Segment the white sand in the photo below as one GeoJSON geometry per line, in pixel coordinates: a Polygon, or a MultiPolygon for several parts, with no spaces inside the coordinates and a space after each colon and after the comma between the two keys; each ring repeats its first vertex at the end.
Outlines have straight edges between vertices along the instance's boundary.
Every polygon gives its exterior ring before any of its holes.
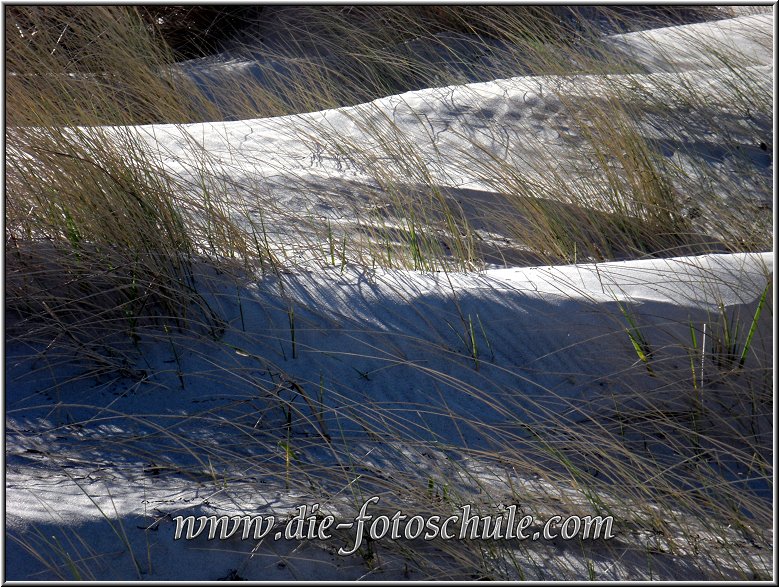
{"type": "MultiPolygon", "coordinates": [[[[552,495],[589,507],[574,487],[555,486],[527,471],[507,470],[480,455],[494,449],[503,429],[516,433],[517,423],[574,409],[596,411],[630,391],[645,389],[661,407],[676,400],[641,369],[627,336],[612,336],[625,328],[618,305],[630,302],[662,360],[687,360],[662,347],[708,321],[720,304],[749,316],[773,272],[773,252],[529,268],[510,267],[471,274],[356,269],[299,269],[285,277],[283,292],[273,276],[251,276],[239,284],[203,269],[198,286],[226,322],[221,336],[142,337],[140,352],[125,371],[73,378],[81,371],[66,360],[30,358],[32,348],[6,343],[6,579],[90,578],[102,580],[215,580],[223,577],[262,580],[412,579],[436,575],[436,568],[416,569],[417,555],[436,546],[414,542],[406,556],[386,547],[377,558],[336,554],[351,539],[347,533],[329,541],[173,540],[174,515],[275,513],[280,520],[298,506],[326,499],[328,510],[346,518],[354,515],[354,488],[381,494],[386,508],[401,508],[412,499],[397,489],[414,484],[424,490],[427,474],[469,503],[512,501],[512,486],[538,496],[537,511],[556,512],[552,495]],[[347,469],[366,477],[332,497],[321,483],[349,478],[347,469]],[[291,488],[284,483],[286,445],[294,448],[291,488]],[[325,405],[318,416],[290,381],[325,405]],[[294,425],[285,428],[285,404],[295,407],[294,425]],[[289,308],[294,308],[294,344],[289,308]]],[[[511,148],[529,170],[558,160],[563,171],[582,156],[559,107],[560,95],[587,100],[599,95],[600,80],[582,77],[521,78],[412,92],[353,107],[276,119],[139,128],[165,164],[185,176],[193,166],[187,142],[195,138],[210,153],[225,176],[246,186],[271,185],[278,208],[269,212],[277,232],[294,235],[296,215],[307,214],[348,224],[349,216],[334,206],[333,193],[352,208],[377,204],[358,188],[370,176],[324,143],[316,150],[302,135],[332,133],[387,157],[360,125],[380,125],[389,118],[426,160],[437,161],[436,152],[453,156],[429,171],[476,219],[479,198],[490,199],[495,189],[464,163],[465,136],[481,136],[485,150],[511,148]],[[305,200],[283,185],[289,176],[323,184],[322,198],[305,200]],[[509,140],[492,141],[494,129],[505,129],[509,140]]],[[[706,89],[716,65],[702,59],[691,37],[702,33],[750,56],[756,77],[772,83],[772,14],[618,36],[613,45],[637,57],[647,70],[637,77],[649,88],[684,81],[706,89]]],[[[641,531],[621,527],[618,541],[585,547],[555,542],[516,546],[526,578],[555,579],[558,568],[585,569],[587,559],[597,579],[697,579],[713,569],[680,534],[674,550],[652,549],[641,531]]],[[[749,572],[745,560],[767,574],[772,553],[738,542],[742,560],[728,560],[724,546],[719,573],[737,579],[749,572]]],[[[773,356],[770,317],[766,317],[753,343],[755,352],[773,356]]],[[[440,551],[440,576],[460,576],[457,558],[440,551]]],[[[701,525],[701,545],[717,542],[701,525]]],[[[248,186],[242,204],[259,206],[248,186]]],[[[720,86],[710,88],[712,99],[727,99],[720,86]]]]}

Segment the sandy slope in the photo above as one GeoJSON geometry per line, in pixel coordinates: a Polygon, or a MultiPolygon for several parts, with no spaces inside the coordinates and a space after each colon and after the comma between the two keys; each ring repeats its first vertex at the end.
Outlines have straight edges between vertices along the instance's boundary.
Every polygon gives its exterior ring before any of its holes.
{"type": "MultiPolygon", "coordinates": [[[[294,243],[318,238],[300,217],[314,224],[331,222],[337,234],[350,236],[377,221],[371,213],[393,205],[385,185],[390,181],[398,191],[428,193],[439,190],[450,208],[461,211],[480,239],[476,246],[495,264],[532,264],[523,253],[524,248],[503,222],[483,212],[500,210],[500,202],[518,188],[494,170],[505,164],[540,198],[554,197],[563,204],[576,203],[568,213],[575,216],[582,201],[607,214],[612,210],[604,196],[612,188],[601,168],[593,165],[593,143],[582,133],[595,132],[602,121],[588,119],[586,108],[602,103],[604,112],[618,87],[626,93],[620,98],[627,108],[643,113],[647,94],[668,107],[662,115],[647,111],[638,122],[640,135],[664,154],[666,165],[690,172],[690,178],[674,187],[684,195],[686,209],[704,208],[714,192],[735,210],[758,203],[770,207],[759,188],[772,173],[770,120],[754,119],[750,113],[729,108],[746,75],[768,96],[773,82],[772,13],[610,37],[615,50],[638,60],[642,73],[618,76],[589,75],[518,77],[471,84],[413,91],[343,108],[284,117],[217,123],[140,127],[162,164],[198,187],[203,156],[193,144],[208,152],[209,173],[231,186],[230,201],[224,204],[236,218],[259,224],[261,219],[280,243],[278,254],[295,259],[294,243]],[[694,169],[703,160],[716,180],[705,185],[695,180],[694,169]],[[686,102],[682,97],[692,92],[707,104],[706,109],[686,102]],[[742,70],[730,69],[728,63],[737,58],[747,64],[742,70]],[[401,162],[400,156],[417,161],[413,168],[401,162]],[[574,185],[568,177],[582,178],[574,185]]],[[[721,236],[718,227],[696,226],[702,241],[721,236]]]]}
{"type": "Polygon", "coordinates": [[[702,25],[696,24],[643,31],[614,36],[609,39],[617,49],[625,52],[635,59],[651,72],[665,71],[674,72],[705,69],[718,66],[727,59],[745,59],[755,65],[771,65],[773,40],[770,24],[773,20],[773,13],[747,15],[702,25]],[[701,49],[708,43],[716,44],[720,52],[715,55],[708,55],[701,49]]]}
{"type": "MultiPolygon", "coordinates": [[[[615,336],[615,301],[631,300],[653,341],[684,339],[690,321],[705,321],[718,302],[750,310],[772,269],[773,254],[724,256],[558,267],[494,270],[481,275],[431,275],[402,272],[331,272],[290,275],[281,299],[274,279],[244,286],[240,309],[226,285],[215,284],[211,295],[230,325],[219,340],[182,340],[177,360],[166,341],[146,342],[134,376],[112,375],[68,382],[63,368],[51,378],[39,362],[18,359],[22,349],[9,348],[7,517],[14,532],[37,528],[70,541],[78,534],[99,557],[89,566],[98,578],[133,576],[130,558],[114,552],[117,527],[122,525],[147,578],[181,577],[215,579],[234,568],[252,578],[316,576],[331,571],[334,577],[361,576],[367,569],[326,549],[333,544],[311,542],[284,570],[275,566],[290,544],[278,543],[254,561],[235,553],[194,563],[190,544],[172,541],[173,523],[163,514],[286,511],[321,498],[315,493],[287,493],[277,480],[264,480],[253,460],[265,452],[278,455],[277,438],[284,425],[284,412],[274,408],[273,394],[289,394],[282,381],[294,381],[313,395],[323,376],[326,393],[322,424],[315,419],[292,426],[299,459],[316,467],[335,467],[348,451],[366,469],[389,475],[416,475],[421,454],[451,446],[429,463],[436,471],[444,454],[466,455],[499,446],[506,434],[520,434],[516,420],[538,421],[547,413],[596,413],[630,387],[644,386],[657,402],[676,403],[641,372],[625,377],[635,358],[626,339],[615,336]],[[478,371],[463,339],[461,315],[479,319],[484,328],[477,335],[482,357],[478,371]],[[297,358],[293,358],[285,307],[295,306],[297,358]],[[349,442],[323,441],[322,430],[349,442]],[[356,421],[366,422],[373,432],[367,437],[356,421]],[[184,373],[182,386],[175,373],[175,364],[184,373]]],[[[11,543],[12,577],[35,577],[37,564],[11,543]]],[[[604,577],[620,578],[631,571],[634,544],[626,543],[623,563],[598,567],[604,577]]],[[[759,352],[770,353],[770,326],[767,322],[754,343],[759,352]]],[[[400,576],[401,563],[392,562],[380,577],[400,576]]],[[[70,546],[71,556],[89,556],[86,544],[70,546]]],[[[668,578],[685,572],[669,563],[668,578]]],[[[474,487],[461,479],[464,495],[474,487]]],[[[211,544],[207,547],[225,551],[227,544],[211,544]]]]}
{"type": "MultiPolygon", "coordinates": [[[[773,252],[494,270],[469,274],[330,268],[232,279],[203,268],[198,287],[223,320],[218,335],[165,335],[144,330],[138,349],[119,342],[113,364],[72,363],[71,356],[8,341],[6,352],[6,467],[7,579],[51,578],[51,563],[62,576],[103,579],[411,579],[446,571],[468,579],[470,569],[439,544],[412,544],[412,552],[440,547],[440,569],[416,569],[413,557],[385,550],[378,559],[338,556],[334,550],[351,540],[347,534],[328,542],[174,541],[172,515],[275,512],[280,518],[301,504],[327,499],[330,510],[347,518],[356,499],[351,481],[363,474],[362,492],[382,494],[387,507],[403,507],[414,495],[396,492],[398,485],[424,489],[432,477],[465,502],[511,500],[518,487],[536,512],[554,513],[557,501],[590,506],[574,488],[550,483],[529,470],[509,470],[485,455],[528,440],[523,424],[575,420],[577,415],[608,414],[616,401],[629,411],[639,389],[659,409],[680,409],[678,390],[666,387],[638,363],[619,308],[627,303],[658,351],[655,358],[681,373],[689,367],[679,344],[689,338],[690,327],[711,324],[721,302],[729,311],[751,316],[768,281],[773,279],[773,252]],[[285,484],[286,459],[294,459],[293,488],[285,484]]],[[[328,137],[354,142],[389,167],[393,157],[375,138],[401,131],[429,164],[433,180],[466,206],[496,193],[467,162],[465,137],[492,153],[509,153],[530,172],[558,161],[560,174],[582,163],[581,143],[561,111],[561,100],[597,100],[601,80],[584,76],[567,78],[521,78],[413,92],[347,108],[278,119],[139,128],[165,164],[187,178],[194,165],[187,148],[194,139],[214,157],[214,167],[239,188],[243,199],[231,205],[269,213],[279,234],[294,234],[300,214],[349,222],[347,209],[378,205],[365,162],[335,150],[328,137]],[[289,178],[319,186],[304,197],[289,178]]],[[[713,569],[680,537],[672,557],[666,548],[648,549],[649,539],[641,528],[622,528],[619,540],[583,549],[555,541],[516,547],[528,578],[546,578],[565,561],[581,569],[586,556],[597,578],[700,578],[713,569]]],[[[647,69],[639,82],[656,91],[684,81],[705,89],[712,78],[700,62],[675,49],[692,29],[725,38],[754,55],[753,74],[768,84],[773,76],[769,46],[744,23],[769,25],[772,14],[621,36],[614,45],[637,54],[647,69]],[[648,51],[645,34],[671,53],[648,51]],[[685,77],[665,73],[670,66],[686,70],[685,77]]],[[[748,542],[734,531],[732,539],[744,558],[717,561],[724,576],[737,578],[770,567],[770,550],[748,542]]],[[[764,316],[754,340],[752,360],[771,361],[771,317],[764,316]]],[[[669,142],[670,157],[696,146],[716,155],[717,136],[706,144],[671,144],[672,131],[655,129],[653,139],[669,142]]],[[[478,224],[478,206],[472,205],[472,221],[486,234],[500,233],[500,226],[478,224]]],[[[702,525],[699,540],[716,550],[716,540],[702,525]]],[[[709,85],[711,99],[728,100],[721,86],[709,85]]],[[[764,480],[756,479],[750,489],[769,494],[764,480]]],[[[754,149],[754,138],[746,133],[734,137],[754,149]]],[[[770,162],[757,159],[759,168],[770,174],[770,162]]],[[[580,465],[592,466],[583,450],[580,465]]]]}

